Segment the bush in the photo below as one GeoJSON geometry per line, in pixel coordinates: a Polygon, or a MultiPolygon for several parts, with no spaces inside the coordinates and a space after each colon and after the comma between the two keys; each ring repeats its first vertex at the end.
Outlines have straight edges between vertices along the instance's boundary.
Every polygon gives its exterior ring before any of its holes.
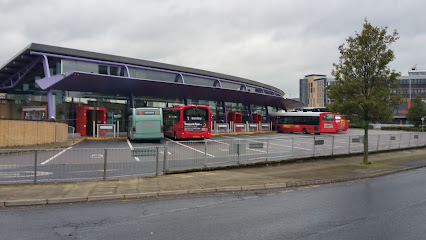
{"type": "Polygon", "coordinates": [[[421,132],[422,130],[422,128],[420,127],[410,127],[394,126],[388,126],[386,127],[381,127],[381,130],[397,130],[408,131],[421,132]]]}

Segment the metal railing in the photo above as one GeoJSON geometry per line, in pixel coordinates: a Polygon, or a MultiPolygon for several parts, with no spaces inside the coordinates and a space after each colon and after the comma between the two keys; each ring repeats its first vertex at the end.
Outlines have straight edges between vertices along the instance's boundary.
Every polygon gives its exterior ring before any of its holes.
{"type": "MultiPolygon", "coordinates": [[[[209,167],[219,167],[261,162],[288,160],[298,158],[339,155],[363,152],[364,140],[362,135],[327,135],[309,136],[298,134],[287,134],[283,136],[264,138],[240,138],[221,140],[180,141],[167,141],[165,145],[130,149],[126,148],[93,149],[85,148],[72,148],[49,150],[0,150],[0,184],[50,182],[115,179],[116,178],[153,176],[174,171],[195,169],[209,167]]],[[[369,135],[369,152],[426,146],[426,133],[398,133],[394,134],[387,134],[369,135]]]]}
{"type": "Polygon", "coordinates": [[[270,131],[272,130],[271,126],[273,126],[269,123],[247,123],[249,122],[243,123],[235,123],[231,121],[230,123],[221,123],[213,122],[212,125],[212,133],[223,133],[244,132],[255,132],[266,131],[270,131]]]}

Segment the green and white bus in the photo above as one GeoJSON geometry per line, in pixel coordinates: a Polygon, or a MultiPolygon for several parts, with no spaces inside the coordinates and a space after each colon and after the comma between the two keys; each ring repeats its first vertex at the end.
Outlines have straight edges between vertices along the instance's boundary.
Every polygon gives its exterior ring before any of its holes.
{"type": "Polygon", "coordinates": [[[130,108],[128,132],[128,138],[132,140],[160,140],[164,138],[164,131],[162,109],[160,108],[130,108]]]}

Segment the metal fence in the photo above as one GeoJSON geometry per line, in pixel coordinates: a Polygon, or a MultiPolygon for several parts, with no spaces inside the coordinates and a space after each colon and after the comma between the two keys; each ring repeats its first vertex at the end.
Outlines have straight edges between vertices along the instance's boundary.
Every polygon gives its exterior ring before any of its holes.
{"type": "Polygon", "coordinates": [[[272,124],[268,123],[247,123],[249,122],[243,123],[235,123],[231,121],[232,122],[226,123],[222,123],[212,122],[212,133],[222,133],[243,132],[254,132],[267,131],[271,131],[272,129],[272,124]]]}
{"type": "MultiPolygon", "coordinates": [[[[281,136],[268,138],[247,138],[223,140],[189,141],[167,141],[165,145],[130,149],[126,148],[107,149],[71,148],[51,150],[0,150],[0,184],[72,181],[111,179],[126,177],[153,176],[169,172],[209,167],[229,166],[242,164],[273,161],[318,156],[328,156],[363,152],[364,140],[363,135],[326,135],[311,136],[295,134],[281,136]]],[[[391,134],[369,135],[368,148],[370,152],[422,146],[426,146],[426,133],[397,133],[391,134]]]]}

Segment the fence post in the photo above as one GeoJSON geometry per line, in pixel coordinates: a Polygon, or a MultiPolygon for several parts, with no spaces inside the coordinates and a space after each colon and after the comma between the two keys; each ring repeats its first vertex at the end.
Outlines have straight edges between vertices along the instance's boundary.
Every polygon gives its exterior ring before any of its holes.
{"type": "Polygon", "coordinates": [[[335,137],[333,134],[332,139],[332,147],[331,152],[332,150],[331,154],[333,157],[334,153],[334,143],[335,137]]]}
{"type": "MultiPolygon", "coordinates": [[[[95,128],[96,130],[96,121],[93,121],[93,128],[92,126],[93,133],[93,137],[97,136],[95,135],[96,131],[95,128]]],[[[98,135],[97,137],[99,137],[99,132],[98,135]]]]}
{"type": "Polygon", "coordinates": [[[408,149],[411,145],[411,133],[409,133],[409,140],[408,149]]]}
{"type": "Polygon", "coordinates": [[[315,156],[315,144],[316,138],[314,135],[313,142],[313,155],[311,156],[315,156]]]}
{"type": "Polygon", "coordinates": [[[207,140],[205,140],[204,143],[205,143],[204,150],[205,151],[204,158],[204,167],[207,167],[207,140]]]}
{"type": "Polygon", "coordinates": [[[164,153],[163,168],[163,173],[164,175],[167,174],[167,168],[168,152],[168,143],[167,141],[164,149],[164,153]]]}
{"type": "Polygon", "coordinates": [[[159,174],[159,160],[160,150],[158,145],[156,148],[156,176],[160,175],[159,174]]]}
{"type": "Polygon", "coordinates": [[[348,154],[350,154],[351,141],[351,137],[349,134],[349,138],[348,149],[348,154]]]}
{"type": "Polygon", "coordinates": [[[240,140],[238,140],[237,149],[237,153],[238,157],[237,161],[238,159],[237,163],[239,166],[240,162],[240,140]]]}
{"type": "Polygon", "coordinates": [[[401,145],[402,133],[400,133],[399,142],[399,150],[401,147],[401,145]]]}
{"type": "Polygon", "coordinates": [[[266,154],[266,161],[268,161],[269,151],[269,138],[265,139],[267,140],[266,151],[267,149],[266,154]]]}
{"type": "Polygon", "coordinates": [[[120,122],[121,121],[117,120],[117,137],[119,137],[120,129],[119,131],[120,122]]]}
{"type": "Polygon", "coordinates": [[[107,178],[106,174],[107,168],[107,149],[104,149],[104,169],[103,176],[103,180],[106,180],[107,178]]]}
{"type": "Polygon", "coordinates": [[[379,151],[380,137],[382,135],[379,134],[377,142],[377,145],[376,152],[379,151]]]}
{"type": "Polygon", "coordinates": [[[423,137],[424,141],[424,146],[426,146],[426,135],[422,132],[423,137]]]}
{"type": "Polygon", "coordinates": [[[34,184],[37,184],[37,155],[38,151],[36,150],[35,149],[34,156],[34,184]]]}
{"type": "Polygon", "coordinates": [[[419,144],[419,134],[417,134],[417,144],[416,144],[418,148],[419,144]]]}

